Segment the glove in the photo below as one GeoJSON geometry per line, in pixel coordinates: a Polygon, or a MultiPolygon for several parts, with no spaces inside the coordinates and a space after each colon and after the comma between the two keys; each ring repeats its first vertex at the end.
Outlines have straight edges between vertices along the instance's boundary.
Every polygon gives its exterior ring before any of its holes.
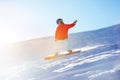
{"type": "Polygon", "coordinates": [[[72,23],[76,24],[77,20],[76,20],[72,23]]]}

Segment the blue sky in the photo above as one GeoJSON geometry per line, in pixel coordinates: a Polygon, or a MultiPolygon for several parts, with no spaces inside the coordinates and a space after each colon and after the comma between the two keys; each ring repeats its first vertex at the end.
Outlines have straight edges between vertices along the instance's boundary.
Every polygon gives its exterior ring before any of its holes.
{"type": "Polygon", "coordinates": [[[71,33],[81,32],[86,31],[93,30],[101,28],[110,26],[116,24],[120,23],[120,0],[2,0],[4,1],[0,1],[0,39],[0,44],[12,43],[13,42],[19,41],[26,40],[43,37],[48,36],[54,36],[55,30],[57,26],[56,21],[57,18],[63,18],[64,22],[67,23],[71,23],[75,20],[76,20],[77,18],[78,22],[74,28],[69,31],[71,33]]]}

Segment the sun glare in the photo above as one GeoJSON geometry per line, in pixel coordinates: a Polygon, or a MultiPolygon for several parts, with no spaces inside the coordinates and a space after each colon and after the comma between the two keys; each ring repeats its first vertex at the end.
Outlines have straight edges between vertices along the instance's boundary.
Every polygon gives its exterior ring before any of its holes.
{"type": "Polygon", "coordinates": [[[4,3],[0,5],[0,46],[3,45],[9,44],[12,43],[19,41],[20,37],[20,34],[23,32],[20,32],[21,26],[24,26],[21,24],[25,24],[25,23],[24,19],[25,21],[25,16],[26,16],[25,12],[23,8],[19,7],[20,6],[15,4],[17,3],[13,3],[15,2],[9,4],[9,1],[4,1],[6,2],[2,2],[4,3]]]}
{"type": "Polygon", "coordinates": [[[16,42],[17,40],[17,33],[16,33],[12,30],[11,30],[0,28],[1,29],[0,32],[0,46],[5,45],[16,42]]]}

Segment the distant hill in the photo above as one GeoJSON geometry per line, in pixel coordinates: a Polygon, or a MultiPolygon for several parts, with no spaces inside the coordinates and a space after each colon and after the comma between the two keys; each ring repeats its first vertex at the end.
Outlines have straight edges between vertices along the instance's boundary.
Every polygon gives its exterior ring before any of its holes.
{"type": "MultiPolygon", "coordinates": [[[[2,47],[0,51],[5,55],[3,56],[8,55],[4,58],[6,62],[9,61],[13,62],[13,63],[26,61],[39,59],[44,57],[46,55],[55,53],[54,52],[54,37],[50,36],[52,37],[47,37],[35,39],[24,41],[10,45],[4,48],[4,50],[2,47]]],[[[95,45],[102,44],[109,44],[116,43],[117,47],[120,47],[120,24],[116,24],[118,25],[115,25],[105,28],[97,30],[90,31],[84,32],[82,32],[70,34],[69,38],[71,42],[72,46],[72,48],[80,48],[82,47],[95,45]]]]}

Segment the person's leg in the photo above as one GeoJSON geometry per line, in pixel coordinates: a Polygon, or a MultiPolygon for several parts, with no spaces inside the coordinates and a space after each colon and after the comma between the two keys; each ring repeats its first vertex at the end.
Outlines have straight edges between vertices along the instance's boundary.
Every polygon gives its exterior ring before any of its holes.
{"type": "Polygon", "coordinates": [[[72,53],[71,45],[69,40],[67,38],[66,40],[66,47],[68,52],[71,53],[72,53]]]}
{"type": "Polygon", "coordinates": [[[55,56],[58,56],[61,51],[61,49],[63,45],[63,41],[61,40],[57,40],[55,43],[55,56]]]}
{"type": "Polygon", "coordinates": [[[58,41],[55,41],[55,51],[54,55],[57,56],[58,56],[59,50],[59,45],[58,41]]]}

